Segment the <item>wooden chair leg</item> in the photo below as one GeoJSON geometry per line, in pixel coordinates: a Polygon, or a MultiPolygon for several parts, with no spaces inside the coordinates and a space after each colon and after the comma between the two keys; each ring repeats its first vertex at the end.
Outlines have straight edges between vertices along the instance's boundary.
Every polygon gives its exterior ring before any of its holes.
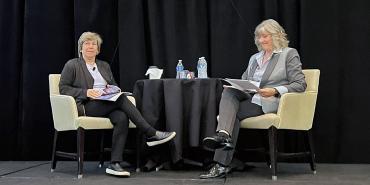
{"type": "Polygon", "coordinates": [[[307,132],[307,138],[308,142],[307,142],[309,146],[308,147],[309,151],[310,163],[311,170],[312,170],[314,174],[316,174],[316,170],[315,157],[314,145],[313,140],[312,132],[313,131],[309,130],[307,132]]]}
{"type": "Polygon", "coordinates": [[[272,176],[272,180],[277,180],[277,174],[276,176],[277,170],[277,129],[273,126],[271,126],[268,131],[269,133],[269,144],[270,158],[271,164],[272,176]]]}
{"type": "Polygon", "coordinates": [[[136,132],[137,130],[136,137],[136,172],[140,172],[141,170],[140,165],[141,167],[141,144],[142,138],[141,140],[142,135],[140,131],[137,128],[136,132]]]}
{"type": "Polygon", "coordinates": [[[105,132],[103,131],[101,132],[100,145],[99,160],[99,168],[102,168],[104,165],[104,148],[105,132]]]}
{"type": "Polygon", "coordinates": [[[78,179],[82,178],[83,174],[83,170],[84,152],[84,129],[80,127],[77,130],[77,153],[78,171],[78,179]]]}
{"type": "Polygon", "coordinates": [[[56,159],[56,154],[57,142],[58,132],[59,131],[55,130],[54,135],[53,145],[52,154],[51,170],[51,172],[55,172],[54,171],[56,167],[57,160],[56,159]]]}
{"type": "Polygon", "coordinates": [[[271,161],[269,153],[269,131],[267,134],[267,138],[266,135],[264,135],[263,140],[264,155],[266,162],[267,165],[270,169],[271,167],[271,161]]]}
{"type": "Polygon", "coordinates": [[[265,156],[266,164],[270,169],[271,167],[271,162],[269,154],[267,154],[267,150],[266,149],[266,154],[264,154],[265,156]]]}

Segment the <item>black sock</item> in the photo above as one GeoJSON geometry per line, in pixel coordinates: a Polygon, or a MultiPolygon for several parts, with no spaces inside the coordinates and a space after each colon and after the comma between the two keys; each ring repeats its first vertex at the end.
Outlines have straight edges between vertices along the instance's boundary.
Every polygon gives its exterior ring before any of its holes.
{"type": "Polygon", "coordinates": [[[158,131],[153,128],[149,129],[148,129],[145,134],[148,138],[152,137],[156,135],[156,131],[158,131]]]}

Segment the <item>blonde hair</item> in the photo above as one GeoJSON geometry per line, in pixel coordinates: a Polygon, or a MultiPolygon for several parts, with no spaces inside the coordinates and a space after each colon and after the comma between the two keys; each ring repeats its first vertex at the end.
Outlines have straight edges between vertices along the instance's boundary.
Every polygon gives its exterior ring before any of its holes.
{"type": "Polygon", "coordinates": [[[259,42],[258,41],[260,34],[265,33],[271,34],[273,45],[273,50],[276,50],[288,47],[289,41],[287,38],[287,34],[285,32],[284,28],[276,21],[272,19],[267,19],[269,20],[265,20],[258,25],[255,30],[255,43],[259,51],[263,50],[259,42]]]}
{"type": "Polygon", "coordinates": [[[92,32],[84,32],[84,34],[83,32],[79,38],[78,43],[78,56],[81,57],[82,46],[85,41],[97,41],[98,50],[98,54],[100,52],[100,48],[103,41],[102,40],[102,39],[99,34],[92,32]]]}

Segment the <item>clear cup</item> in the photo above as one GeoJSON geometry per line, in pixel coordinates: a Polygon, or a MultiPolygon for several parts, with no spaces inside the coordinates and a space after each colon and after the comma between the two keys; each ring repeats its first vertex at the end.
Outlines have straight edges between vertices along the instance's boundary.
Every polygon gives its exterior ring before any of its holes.
{"type": "Polygon", "coordinates": [[[194,79],[195,77],[195,73],[191,71],[188,72],[186,77],[188,78],[186,79],[194,79]]]}

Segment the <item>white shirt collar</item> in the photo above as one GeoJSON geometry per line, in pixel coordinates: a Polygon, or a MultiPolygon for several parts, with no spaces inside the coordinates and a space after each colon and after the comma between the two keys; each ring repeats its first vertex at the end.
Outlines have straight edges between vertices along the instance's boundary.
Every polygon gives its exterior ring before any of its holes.
{"type": "Polygon", "coordinates": [[[283,48],[279,48],[281,49],[274,50],[273,53],[279,53],[283,52],[283,48]]]}
{"type": "Polygon", "coordinates": [[[95,67],[96,70],[97,66],[95,62],[93,65],[90,65],[87,63],[85,63],[88,69],[92,71],[95,67]]]}
{"type": "MultiPolygon", "coordinates": [[[[257,52],[256,59],[257,61],[261,60],[262,56],[263,58],[264,50],[261,50],[258,54],[257,52]]],[[[282,52],[284,50],[281,48],[276,50],[275,51],[274,49],[273,54],[277,54],[282,52]]]]}

